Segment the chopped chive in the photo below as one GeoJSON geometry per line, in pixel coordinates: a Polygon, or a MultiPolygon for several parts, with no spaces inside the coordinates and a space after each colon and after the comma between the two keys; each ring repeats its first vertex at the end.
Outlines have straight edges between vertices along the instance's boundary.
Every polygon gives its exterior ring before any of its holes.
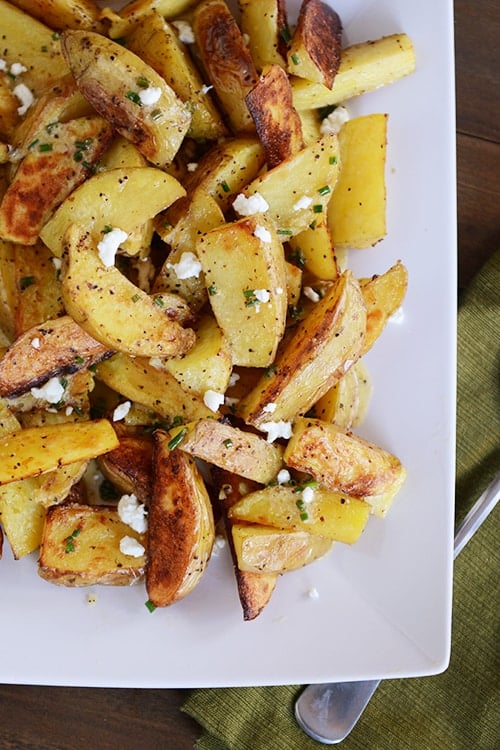
{"type": "Polygon", "coordinates": [[[60,39],[60,33],[58,32],[54,32],[51,37],[53,41],[56,41],[60,39]]]}
{"type": "Polygon", "coordinates": [[[294,252],[290,254],[290,261],[299,268],[303,268],[306,264],[306,260],[300,248],[297,248],[294,252]]]}
{"type": "Polygon", "coordinates": [[[338,161],[337,156],[331,156],[329,159],[329,163],[333,165],[335,165],[337,162],[338,161]]]}
{"type": "Polygon", "coordinates": [[[58,121],[54,121],[47,124],[45,130],[50,134],[53,130],[53,129],[59,125],[59,123],[58,121]]]}
{"type": "Polygon", "coordinates": [[[83,159],[83,153],[80,151],[76,151],[73,156],[73,159],[77,162],[81,162],[83,159]]]}
{"type": "Polygon", "coordinates": [[[326,185],[318,189],[318,193],[322,196],[329,194],[331,189],[329,185],[326,185]]]}
{"type": "Polygon", "coordinates": [[[139,96],[136,92],[132,91],[128,91],[125,96],[131,101],[139,106],[141,106],[141,100],[139,96]]]}
{"type": "Polygon", "coordinates": [[[224,439],[223,443],[226,448],[228,448],[232,447],[233,443],[233,441],[229,438],[225,440],[224,439]]]}
{"type": "Polygon", "coordinates": [[[20,279],[20,288],[22,292],[24,290],[35,283],[35,277],[33,276],[25,276],[20,279]]]}
{"type": "Polygon", "coordinates": [[[291,59],[294,64],[294,65],[298,65],[300,61],[300,60],[298,55],[294,53],[291,57],[291,59]]]}
{"type": "Polygon", "coordinates": [[[140,300],[140,295],[137,293],[131,297],[131,301],[134,303],[135,303],[140,300]]]}
{"type": "Polygon", "coordinates": [[[109,225],[105,225],[103,229],[101,231],[102,234],[106,234],[112,231],[112,227],[109,225]]]}
{"type": "Polygon", "coordinates": [[[188,431],[187,428],[183,428],[168,442],[167,446],[169,450],[173,450],[178,447],[185,437],[188,431]]]}
{"type": "Polygon", "coordinates": [[[75,143],[75,147],[80,150],[84,150],[83,151],[87,150],[92,143],[92,138],[87,138],[82,141],[76,141],[75,143]]]}
{"type": "Polygon", "coordinates": [[[53,148],[52,144],[48,143],[42,143],[41,145],[40,143],[38,150],[41,152],[51,152],[53,148]]]}
{"type": "Polygon", "coordinates": [[[216,293],[217,295],[217,289],[215,284],[211,284],[208,288],[208,292],[209,296],[214,296],[216,293]]]}
{"type": "Polygon", "coordinates": [[[307,512],[301,512],[300,514],[300,518],[303,522],[304,521],[308,520],[309,517],[307,512]]]}
{"type": "Polygon", "coordinates": [[[77,364],[82,364],[86,361],[85,360],[82,356],[78,355],[76,355],[74,359],[77,364]]]}
{"type": "Polygon", "coordinates": [[[286,229],[278,229],[277,232],[278,234],[283,235],[290,236],[293,234],[292,230],[286,229]]]}
{"type": "Polygon", "coordinates": [[[315,204],[313,207],[313,212],[316,213],[322,213],[323,211],[323,206],[320,204],[315,204]]]}
{"type": "Polygon", "coordinates": [[[74,550],[74,544],[72,539],[70,537],[66,543],[65,550],[67,553],[75,551],[74,550]]]}
{"type": "Polygon", "coordinates": [[[156,109],[151,112],[151,115],[150,115],[153,120],[157,120],[161,117],[162,113],[160,109],[156,109]]]}
{"type": "Polygon", "coordinates": [[[165,304],[164,299],[160,296],[155,296],[153,299],[154,304],[159,307],[162,308],[163,308],[165,304]]]}
{"type": "Polygon", "coordinates": [[[272,365],[265,369],[265,377],[271,377],[277,373],[277,369],[276,365],[272,365]]]}
{"type": "Polygon", "coordinates": [[[38,138],[34,140],[28,145],[28,150],[32,149],[33,147],[39,143],[39,139],[38,138]]]}
{"type": "Polygon", "coordinates": [[[285,26],[281,28],[279,33],[281,38],[285,43],[289,43],[291,40],[291,34],[289,29],[288,26],[285,26]]]}
{"type": "Polygon", "coordinates": [[[147,600],[145,603],[146,608],[147,608],[150,613],[154,612],[157,607],[156,605],[151,602],[151,600],[147,600]]]}
{"type": "Polygon", "coordinates": [[[150,84],[147,78],[143,76],[140,76],[136,81],[137,85],[141,88],[146,89],[148,88],[150,84]]]}
{"type": "Polygon", "coordinates": [[[225,181],[224,180],[221,184],[221,186],[224,192],[230,192],[230,188],[227,182],[225,181]]]}

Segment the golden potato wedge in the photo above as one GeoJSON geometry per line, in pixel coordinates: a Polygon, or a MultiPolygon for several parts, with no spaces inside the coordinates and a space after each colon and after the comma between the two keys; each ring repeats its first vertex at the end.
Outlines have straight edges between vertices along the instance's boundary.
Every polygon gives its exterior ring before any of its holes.
{"type": "Polygon", "coordinates": [[[408,272],[402,261],[398,262],[383,274],[367,279],[360,280],[361,289],[367,309],[367,319],[366,334],[363,349],[363,353],[369,350],[384,328],[389,317],[398,311],[403,302],[408,287],[408,272]]]}
{"type": "MultiPolygon", "coordinates": [[[[196,0],[131,0],[122,7],[118,13],[108,7],[103,8],[102,17],[106,22],[109,36],[114,39],[122,38],[130,32],[145,16],[149,16],[152,12],[156,12],[160,15],[168,20],[174,20],[190,9],[191,6],[195,4],[196,0]]],[[[190,26],[185,20],[183,24],[191,37],[190,26]]]]}
{"type": "Polygon", "coordinates": [[[9,397],[7,401],[10,409],[22,419],[23,426],[34,426],[51,423],[49,417],[57,421],[68,412],[71,419],[65,421],[73,421],[73,413],[78,417],[89,415],[89,394],[93,386],[92,374],[86,369],[61,377],[54,376],[41,385],[39,389],[35,387],[15,397],[9,397]]]}
{"type": "Polygon", "coordinates": [[[60,274],[57,261],[53,261],[52,252],[39,240],[33,245],[23,247],[22,251],[17,251],[14,258],[16,286],[18,290],[15,314],[15,338],[19,337],[26,331],[33,327],[50,319],[54,319],[64,314],[60,274]]]}
{"type": "Polygon", "coordinates": [[[289,243],[291,257],[300,258],[304,269],[318,279],[327,280],[335,280],[339,274],[339,268],[330,230],[325,215],[322,214],[320,219],[295,236],[290,238],[289,243]]]}
{"type": "Polygon", "coordinates": [[[314,416],[326,422],[332,422],[342,429],[349,430],[360,424],[366,413],[371,393],[371,382],[367,368],[362,359],[358,359],[347,371],[334,386],[327,391],[316,403],[313,408],[314,416]]]}
{"type": "Polygon", "coordinates": [[[15,341],[0,360],[0,395],[11,397],[22,394],[56,376],[73,373],[97,363],[112,353],[109,349],[92,338],[68,315],[55,319],[46,321],[41,325],[35,326],[27,331],[15,341]]]}
{"type": "Polygon", "coordinates": [[[171,438],[169,444],[172,449],[179,447],[179,449],[237,475],[264,484],[274,481],[282,465],[282,448],[276,445],[272,445],[257,435],[213,419],[202,418],[170,430],[171,438]]]}
{"type": "Polygon", "coordinates": [[[342,38],[342,24],[340,18],[333,8],[321,0],[303,0],[301,5],[297,24],[287,53],[288,72],[293,75],[320,83],[331,89],[340,64],[340,58],[342,38]]]}
{"type": "Polygon", "coordinates": [[[0,239],[0,326],[9,340],[13,341],[16,335],[15,324],[16,311],[19,303],[19,288],[16,282],[16,258],[17,252],[14,244],[0,239]]]}
{"type": "Polygon", "coordinates": [[[119,44],[95,32],[70,30],[62,32],[61,39],[62,49],[78,87],[96,110],[122,135],[137,146],[141,153],[156,166],[164,167],[170,164],[177,152],[190,126],[191,115],[162,77],[136,55],[119,44]]]}
{"type": "Polygon", "coordinates": [[[71,224],[79,224],[87,229],[96,245],[108,227],[118,227],[128,234],[166,208],[185,194],[185,190],[175,178],[154,167],[135,167],[127,166],[98,173],[91,177],[70,194],[43,228],[40,234],[42,240],[51,250],[54,255],[61,257],[63,248],[64,237],[71,224]],[[148,196],[148,201],[138,200],[144,195],[148,196]]]}
{"type": "Polygon", "coordinates": [[[98,465],[105,476],[124,494],[135,494],[139,501],[147,506],[151,497],[152,483],[153,439],[148,436],[121,436],[118,447],[98,457],[98,465]]]}
{"type": "Polygon", "coordinates": [[[315,561],[329,552],[332,546],[332,540],[303,530],[282,530],[257,524],[233,523],[231,530],[239,570],[257,573],[272,573],[281,574],[298,569],[315,561]]]}
{"type": "Polygon", "coordinates": [[[20,104],[19,100],[14,94],[9,82],[8,76],[6,72],[0,70],[0,139],[5,140],[5,144],[2,144],[1,153],[0,164],[7,164],[9,160],[9,151],[7,147],[7,143],[12,143],[12,139],[15,128],[20,118],[18,111],[20,104]]]}
{"type": "Polygon", "coordinates": [[[189,594],[200,581],[210,558],[215,537],[213,513],[209,496],[200,473],[191,457],[180,451],[171,451],[169,447],[170,435],[163,431],[157,431],[154,436],[155,441],[153,463],[153,490],[148,512],[148,561],[146,571],[146,586],[150,602],[156,606],[167,606],[189,594]]]}
{"type": "Polygon", "coordinates": [[[33,477],[61,466],[88,459],[117,447],[119,443],[111,424],[105,419],[91,421],[49,425],[42,427],[25,429],[0,437],[0,450],[2,457],[0,464],[0,485],[7,484],[28,477],[33,477]]]}
{"type": "Polygon", "coordinates": [[[195,342],[195,334],[191,329],[182,327],[176,319],[176,310],[170,311],[161,295],[151,298],[131,282],[113,265],[107,266],[102,262],[89,232],[73,224],[66,233],[62,272],[63,297],[66,309],[73,319],[95,339],[111,349],[137,356],[175,356],[185,354],[195,342]]]}
{"type": "Polygon", "coordinates": [[[166,421],[171,424],[215,415],[197,394],[185,390],[172,374],[166,371],[157,369],[145,358],[131,358],[123,354],[117,354],[98,365],[96,373],[98,378],[111,388],[133,402],[143,405],[166,421]]]}
{"type": "Polygon", "coordinates": [[[73,488],[83,477],[88,466],[88,461],[79,461],[59,468],[36,477],[36,482],[37,486],[32,493],[32,500],[46,508],[59,504],[67,500],[73,488]]]}
{"type": "Polygon", "coordinates": [[[310,474],[324,486],[335,492],[366,501],[369,505],[372,512],[381,516],[385,515],[394,497],[401,487],[406,477],[406,471],[398,458],[387,451],[351,433],[317,419],[298,418],[294,421],[293,434],[285,449],[284,460],[292,468],[310,474]]]}
{"type": "Polygon", "coordinates": [[[339,133],[339,141],[342,169],[334,188],[328,207],[328,222],[332,236],[334,246],[340,248],[364,248],[375,245],[386,235],[386,190],[385,175],[387,132],[387,114],[372,114],[348,120],[342,127],[339,133]]]}
{"type": "Polygon", "coordinates": [[[98,5],[91,0],[12,0],[12,4],[20,8],[32,17],[36,18],[49,26],[53,29],[60,30],[67,28],[100,30],[101,25],[99,21],[100,11],[98,5]]]}
{"type": "Polygon", "coordinates": [[[188,135],[196,139],[215,140],[228,135],[228,131],[214,102],[195,64],[184,45],[180,40],[175,27],[171,25],[156,11],[142,18],[127,36],[127,48],[134,52],[166,80],[181,100],[188,104],[191,115],[191,122],[188,135]]]}
{"type": "Polygon", "coordinates": [[[276,64],[264,69],[256,84],[247,95],[245,101],[256,127],[257,133],[265,149],[267,166],[271,169],[303,148],[302,127],[301,120],[293,105],[291,88],[287,74],[280,65],[276,64]]]}
{"type": "Polygon", "coordinates": [[[342,50],[339,68],[331,89],[324,85],[296,77],[291,80],[294,106],[299,110],[325,107],[342,103],[347,100],[386,85],[393,83],[414,72],[416,64],[414,47],[410,38],[405,34],[393,34],[382,38],[352,45],[342,50]]]}
{"type": "Polygon", "coordinates": [[[231,347],[233,363],[244,366],[265,367],[272,363],[285,329],[287,307],[285,259],[281,242],[272,223],[264,215],[248,217],[212,230],[201,237],[196,246],[196,252],[202,266],[210,304],[216,319],[231,347]]]}
{"type": "Polygon", "coordinates": [[[0,487],[0,515],[5,534],[15,559],[20,559],[38,549],[41,542],[46,511],[44,507],[34,499],[34,495],[38,488],[37,478],[28,478],[0,487]]]}
{"type": "Polygon", "coordinates": [[[43,141],[37,138],[21,162],[0,204],[0,237],[22,244],[31,245],[37,241],[41,229],[52,213],[69,194],[76,187],[88,177],[100,155],[111,141],[113,136],[112,129],[100,116],[77,118],[65,123],[57,122],[45,136],[43,141]],[[81,160],[75,159],[75,154],[82,154],[81,160]]]}
{"type": "Polygon", "coordinates": [[[280,236],[284,241],[306,229],[325,214],[330,197],[338,176],[340,162],[337,136],[329,134],[290,157],[277,166],[257,177],[240,192],[246,199],[256,195],[263,199],[269,207],[266,213],[276,223],[280,236]]]}
{"type": "Polygon", "coordinates": [[[223,0],[204,0],[196,8],[193,15],[193,29],[202,62],[211,83],[235,133],[254,132],[254,124],[245,102],[245,96],[257,82],[257,72],[249,50],[234,17],[223,0]]]}
{"type": "Polygon", "coordinates": [[[40,550],[38,573],[45,580],[53,584],[69,586],[112,585],[131,585],[143,579],[145,567],[145,553],[137,557],[122,553],[119,542],[125,537],[130,537],[144,548],[144,536],[139,534],[121,521],[115,507],[106,506],[71,504],[51,506],[47,511],[40,550]]]}
{"type": "Polygon", "coordinates": [[[229,516],[235,520],[275,527],[284,530],[296,530],[318,535],[331,541],[337,541],[348,544],[356,542],[366,525],[370,512],[370,506],[361,500],[349,498],[322,487],[315,488],[296,486],[279,485],[267,487],[248,494],[232,506],[229,511],[229,516]],[[305,490],[310,490],[308,495],[305,490]]]}
{"type": "Polygon", "coordinates": [[[268,65],[276,64],[284,68],[286,63],[287,45],[289,35],[286,13],[286,5],[284,0],[239,0],[240,18],[240,26],[243,33],[248,39],[248,46],[256,68],[260,72],[268,65]]]}
{"type": "Polygon", "coordinates": [[[247,423],[262,429],[268,424],[291,420],[298,414],[303,414],[346,372],[358,358],[362,349],[366,325],[366,309],[359,285],[350,271],[346,271],[333,284],[322,299],[314,305],[310,313],[297,327],[296,331],[278,355],[272,367],[262,376],[257,385],[242,401],[237,411],[247,423]]]}

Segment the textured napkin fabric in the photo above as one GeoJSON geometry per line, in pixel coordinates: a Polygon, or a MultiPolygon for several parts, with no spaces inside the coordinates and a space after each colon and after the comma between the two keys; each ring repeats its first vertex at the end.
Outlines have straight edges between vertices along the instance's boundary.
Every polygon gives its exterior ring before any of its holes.
{"type": "MultiPolygon", "coordinates": [[[[497,657],[499,553],[497,540],[500,511],[495,509],[455,562],[451,663],[447,671],[439,676],[382,682],[356,727],[340,746],[346,750],[494,750],[500,747],[499,718],[500,714],[499,665],[497,657]]],[[[456,521],[460,521],[500,467],[500,400],[498,384],[500,351],[500,252],[497,252],[476,277],[460,303],[458,326],[457,478],[456,487],[456,521]]],[[[203,726],[204,733],[195,746],[200,750],[316,750],[324,745],[310,739],[297,727],[293,717],[294,700],[301,690],[300,686],[194,690],[182,708],[203,726]]]]}

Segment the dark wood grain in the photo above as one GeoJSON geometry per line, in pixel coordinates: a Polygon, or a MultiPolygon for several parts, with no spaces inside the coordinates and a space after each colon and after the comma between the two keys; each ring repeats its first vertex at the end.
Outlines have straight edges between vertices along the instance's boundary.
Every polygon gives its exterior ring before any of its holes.
{"type": "MultiPolygon", "coordinates": [[[[180,690],[134,690],[0,686],[0,747],[4,750],[69,750],[118,748],[126,750],[171,748],[175,750],[192,749],[199,730],[197,725],[179,710],[186,693],[180,690]]],[[[500,23],[497,0],[455,0],[456,50],[458,192],[459,286],[465,286],[484,261],[500,244],[500,108],[498,78],[498,55],[500,23]]]]}

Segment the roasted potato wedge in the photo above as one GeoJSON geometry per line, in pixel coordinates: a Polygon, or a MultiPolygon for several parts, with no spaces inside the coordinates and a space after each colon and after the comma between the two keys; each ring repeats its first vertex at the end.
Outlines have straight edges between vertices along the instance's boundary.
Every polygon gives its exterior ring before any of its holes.
{"type": "Polygon", "coordinates": [[[145,562],[145,553],[137,557],[122,553],[119,542],[125,537],[133,538],[144,550],[144,536],[137,533],[121,521],[115,507],[105,506],[73,504],[51,506],[47,511],[40,550],[38,573],[45,580],[53,584],[69,586],[111,585],[116,586],[133,584],[144,578],[145,562]]]}
{"type": "Polygon", "coordinates": [[[349,430],[360,424],[366,413],[371,393],[371,381],[367,368],[362,359],[358,359],[347,371],[334,386],[327,391],[315,404],[313,410],[314,416],[326,422],[332,422],[342,429],[349,430]]]}
{"type": "Polygon", "coordinates": [[[305,413],[349,368],[359,357],[362,349],[366,325],[366,309],[359,285],[350,271],[345,271],[335,282],[320,301],[315,304],[310,313],[298,326],[294,334],[278,355],[271,371],[264,374],[256,386],[241,402],[237,411],[247,423],[263,429],[269,424],[291,420],[295,415],[305,413]]]}
{"type": "Polygon", "coordinates": [[[39,547],[41,542],[46,511],[44,506],[35,500],[34,496],[39,486],[36,478],[28,478],[0,487],[0,516],[3,527],[15,559],[20,559],[31,553],[39,547]]]}
{"type": "Polygon", "coordinates": [[[60,30],[67,28],[99,30],[101,25],[99,21],[100,11],[98,5],[91,0],[47,0],[13,0],[13,5],[17,6],[33,17],[45,23],[53,29],[60,30]]]}
{"type": "Polygon", "coordinates": [[[341,493],[353,498],[361,499],[368,503],[372,512],[380,516],[385,515],[394,497],[401,487],[406,477],[406,471],[397,457],[385,450],[351,433],[345,431],[332,424],[315,419],[299,418],[294,421],[293,434],[285,450],[284,460],[290,467],[311,475],[324,486],[335,492],[341,493]]]}
{"type": "Polygon", "coordinates": [[[17,303],[15,311],[15,338],[19,337],[31,328],[51,319],[64,315],[59,268],[59,262],[53,260],[52,252],[39,240],[33,245],[23,247],[22,252],[16,252],[14,257],[15,275],[15,281],[17,288],[17,303]]]}
{"type": "Polygon", "coordinates": [[[0,360],[0,395],[11,397],[22,394],[55,376],[72,373],[92,365],[112,354],[110,350],[95,340],[67,315],[56,319],[46,321],[41,325],[31,328],[15,341],[0,360]]]}
{"type": "Polygon", "coordinates": [[[313,562],[328,553],[332,546],[332,540],[303,530],[282,530],[257,524],[233,523],[231,529],[236,558],[239,570],[254,573],[272,573],[281,574],[295,570],[313,562]]]}
{"type": "Polygon", "coordinates": [[[149,505],[152,489],[152,476],[153,443],[152,438],[145,436],[122,436],[119,440],[119,446],[99,457],[98,462],[99,467],[105,476],[124,494],[134,493],[142,504],[149,505]]]}
{"type": "Polygon", "coordinates": [[[209,496],[200,473],[193,459],[184,452],[169,449],[170,435],[163,431],[157,431],[154,436],[155,443],[153,462],[153,490],[148,512],[148,561],[146,571],[146,586],[150,602],[156,606],[167,606],[184,597],[199,583],[210,558],[215,537],[213,513],[209,496]]]}
{"type": "Polygon", "coordinates": [[[248,39],[248,46],[256,68],[260,73],[266,66],[276,64],[284,68],[286,64],[287,42],[289,35],[285,0],[239,0],[240,15],[240,27],[248,39]]]}
{"type": "Polygon", "coordinates": [[[331,7],[321,0],[303,0],[301,6],[297,23],[287,54],[288,70],[290,74],[312,81],[318,82],[331,89],[340,64],[340,58],[342,38],[342,24],[339,16],[331,7]]]}
{"type": "Polygon", "coordinates": [[[16,282],[16,260],[17,254],[15,244],[0,239],[0,327],[11,343],[16,336],[16,313],[19,303],[19,288],[16,282]]]}
{"type": "Polygon", "coordinates": [[[122,135],[133,143],[148,160],[157,166],[164,167],[172,162],[189,128],[191,120],[190,113],[161,76],[136,55],[119,44],[95,32],[70,30],[64,32],[61,37],[62,49],[78,87],[95,109],[122,135]]]}
{"type": "Polygon", "coordinates": [[[402,304],[406,294],[408,283],[408,272],[403,262],[399,261],[383,274],[367,279],[360,280],[361,289],[367,309],[367,319],[366,334],[363,349],[363,353],[367,352],[373,345],[375,341],[380,335],[386,324],[389,317],[398,311],[402,304]]]}

